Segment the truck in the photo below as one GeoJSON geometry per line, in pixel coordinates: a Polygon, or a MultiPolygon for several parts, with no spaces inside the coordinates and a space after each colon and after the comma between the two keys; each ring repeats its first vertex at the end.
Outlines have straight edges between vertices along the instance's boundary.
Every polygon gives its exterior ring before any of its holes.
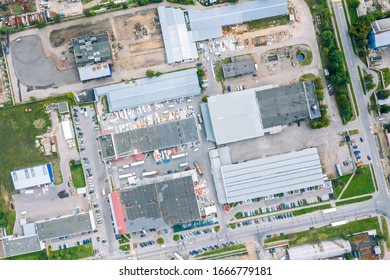
{"type": "Polygon", "coordinates": [[[179,166],[180,167],[187,167],[189,165],[188,162],[182,162],[184,163],[180,163],[179,166]]]}
{"type": "Polygon", "coordinates": [[[153,170],[155,171],[143,172],[142,175],[144,177],[146,177],[158,175],[160,173],[159,170],[153,170]]]}
{"type": "Polygon", "coordinates": [[[347,224],[349,222],[346,220],[341,220],[343,221],[339,221],[331,223],[332,228],[333,227],[347,224]]]}
{"type": "Polygon", "coordinates": [[[323,214],[332,213],[332,212],[336,212],[336,208],[329,208],[331,209],[326,209],[322,211],[323,214]]]}
{"type": "Polygon", "coordinates": [[[196,169],[200,176],[203,176],[204,175],[202,169],[197,161],[195,161],[194,164],[196,169]]]}
{"type": "Polygon", "coordinates": [[[182,153],[180,154],[172,155],[171,158],[174,159],[180,158],[184,157],[188,155],[188,153],[182,153]]]}
{"type": "Polygon", "coordinates": [[[136,161],[138,162],[134,162],[129,165],[133,167],[134,166],[136,166],[141,165],[145,163],[145,161],[136,161]]]}
{"type": "Polygon", "coordinates": [[[123,179],[134,176],[136,174],[134,173],[129,173],[127,174],[119,175],[119,179],[123,179]]]}
{"type": "Polygon", "coordinates": [[[174,255],[178,260],[184,260],[182,256],[177,252],[175,252],[174,255]]]}

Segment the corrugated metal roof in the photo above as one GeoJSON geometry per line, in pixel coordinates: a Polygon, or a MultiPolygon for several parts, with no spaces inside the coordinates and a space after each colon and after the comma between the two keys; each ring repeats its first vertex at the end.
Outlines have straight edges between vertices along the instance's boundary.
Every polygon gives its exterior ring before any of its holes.
{"type": "Polygon", "coordinates": [[[26,188],[38,186],[50,183],[54,181],[51,164],[47,162],[47,164],[12,171],[11,174],[15,190],[25,189],[26,188]]]}
{"type": "Polygon", "coordinates": [[[216,142],[218,145],[228,143],[259,137],[264,135],[259,108],[254,90],[253,89],[216,96],[210,96],[208,99],[208,104],[212,126],[216,142]]]}
{"type": "Polygon", "coordinates": [[[212,126],[209,112],[208,105],[207,103],[201,103],[200,106],[202,114],[204,125],[206,133],[207,140],[210,141],[215,142],[215,137],[214,135],[212,126]]]}
{"type": "Polygon", "coordinates": [[[204,10],[188,10],[188,14],[191,28],[192,31],[199,31],[216,27],[220,28],[224,26],[239,24],[249,21],[265,18],[273,17],[288,14],[288,6],[286,0],[258,0],[249,2],[215,8],[204,10]]]}
{"type": "Polygon", "coordinates": [[[185,21],[183,11],[179,9],[165,7],[165,6],[158,7],[158,11],[162,33],[164,42],[167,59],[169,64],[186,60],[197,59],[198,57],[195,41],[190,40],[185,21]]]}
{"type": "Polygon", "coordinates": [[[85,81],[104,77],[108,77],[112,75],[110,67],[108,63],[103,63],[99,64],[89,65],[82,67],[78,67],[79,76],[81,81],[85,81]]]}
{"type": "Polygon", "coordinates": [[[312,244],[307,244],[299,246],[293,247],[287,249],[290,260],[319,260],[332,258],[340,256],[352,252],[352,248],[348,240],[342,239],[336,239],[334,240],[327,240],[312,244]]]}
{"type": "Polygon", "coordinates": [[[374,37],[375,41],[375,48],[380,48],[385,46],[390,45],[390,30],[388,30],[388,31],[377,34],[376,33],[374,37]]]}
{"type": "Polygon", "coordinates": [[[133,108],[142,105],[154,103],[197,95],[201,92],[197,75],[197,69],[194,68],[165,74],[158,77],[146,78],[141,79],[127,83],[116,84],[94,89],[96,99],[106,94],[110,112],[116,111],[128,108],[133,108]]]}
{"type": "Polygon", "coordinates": [[[225,187],[227,200],[229,202],[236,202],[259,197],[286,192],[298,189],[321,185],[324,184],[321,162],[316,148],[308,148],[300,151],[262,158],[232,165],[226,165],[221,167],[223,182],[225,187]]]}

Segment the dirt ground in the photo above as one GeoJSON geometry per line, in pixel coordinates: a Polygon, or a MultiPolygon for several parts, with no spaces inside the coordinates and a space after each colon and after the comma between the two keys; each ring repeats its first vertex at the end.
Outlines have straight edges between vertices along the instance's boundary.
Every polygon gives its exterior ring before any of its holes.
{"type": "Polygon", "coordinates": [[[247,242],[246,241],[245,245],[247,249],[248,253],[248,255],[239,256],[233,257],[229,257],[229,260],[258,260],[258,257],[256,252],[257,248],[257,246],[255,242],[251,241],[247,242]]]}

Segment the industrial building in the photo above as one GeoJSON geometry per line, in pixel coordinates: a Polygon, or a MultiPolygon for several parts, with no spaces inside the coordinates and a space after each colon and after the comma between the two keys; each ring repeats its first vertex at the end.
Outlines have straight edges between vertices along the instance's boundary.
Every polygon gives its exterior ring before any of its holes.
{"type": "Polygon", "coordinates": [[[235,61],[233,57],[231,63],[223,64],[222,66],[223,74],[225,78],[235,77],[253,73],[256,71],[255,66],[255,65],[252,60],[249,60],[235,61]]]}
{"type": "Polygon", "coordinates": [[[381,48],[386,47],[390,44],[390,18],[384,18],[386,19],[377,20],[372,23],[372,29],[368,36],[368,43],[371,49],[381,48]]]}
{"type": "Polygon", "coordinates": [[[240,141],[263,136],[266,134],[274,134],[282,131],[282,126],[308,119],[315,119],[321,116],[313,82],[304,82],[291,85],[278,87],[267,86],[229,93],[224,95],[210,96],[207,103],[208,108],[202,107],[202,112],[204,119],[207,139],[214,142],[218,145],[240,141]]]}
{"type": "Polygon", "coordinates": [[[190,69],[169,73],[156,77],[139,79],[134,81],[126,82],[100,87],[94,89],[95,99],[97,102],[102,96],[107,96],[108,106],[110,112],[116,111],[124,109],[137,107],[141,105],[150,104],[198,95],[201,93],[196,68],[190,69]]]}
{"type": "Polygon", "coordinates": [[[141,231],[153,228],[170,227],[180,224],[196,221],[200,219],[200,213],[196,198],[194,187],[194,181],[197,180],[196,174],[193,170],[179,173],[172,175],[161,176],[151,179],[145,179],[135,187],[124,188],[120,190],[110,193],[109,198],[114,220],[115,229],[117,234],[122,233],[141,231]]]}
{"type": "Polygon", "coordinates": [[[70,236],[87,232],[94,230],[96,228],[93,215],[91,211],[61,217],[42,221],[35,222],[36,233],[41,241],[48,240],[61,237],[70,236]]]}
{"type": "Polygon", "coordinates": [[[19,190],[28,188],[33,187],[41,187],[54,182],[54,178],[51,163],[47,163],[47,164],[36,166],[18,170],[11,171],[11,175],[13,183],[15,190],[19,190]]]}
{"type": "Polygon", "coordinates": [[[240,24],[250,21],[286,15],[288,14],[288,7],[287,0],[258,0],[254,1],[203,10],[196,10],[190,9],[184,11],[180,9],[167,7],[159,7],[158,11],[168,64],[180,63],[189,60],[193,60],[199,57],[195,54],[196,46],[196,42],[211,39],[223,37],[222,27],[240,24]]]}
{"type": "Polygon", "coordinates": [[[199,141],[199,136],[196,121],[194,117],[176,120],[152,126],[141,128],[119,133],[100,136],[99,139],[103,159],[108,160],[152,151],[192,143],[199,141]]]}
{"type": "Polygon", "coordinates": [[[109,63],[113,62],[112,58],[112,54],[110,38],[108,32],[104,32],[96,35],[88,35],[77,37],[72,39],[72,45],[74,53],[76,65],[78,68],[80,79],[81,81],[85,81],[98,78],[107,77],[111,76],[112,72],[109,63]]]}
{"type": "Polygon", "coordinates": [[[347,240],[343,239],[335,239],[331,240],[321,241],[317,243],[309,244],[293,247],[287,249],[288,255],[290,260],[320,260],[329,259],[341,256],[352,252],[351,244],[347,240]]]}
{"type": "Polygon", "coordinates": [[[39,239],[37,234],[30,236],[25,236],[19,237],[7,236],[3,238],[0,238],[0,259],[5,258],[17,256],[35,252],[43,250],[45,247],[43,243],[39,239]]]}
{"type": "Polygon", "coordinates": [[[230,157],[230,152],[228,147],[223,147],[209,152],[213,176],[217,192],[218,199],[221,204],[237,202],[292,191],[310,187],[324,185],[324,180],[321,163],[318,152],[316,148],[311,148],[273,156],[266,157],[239,163],[233,164],[230,157]]]}

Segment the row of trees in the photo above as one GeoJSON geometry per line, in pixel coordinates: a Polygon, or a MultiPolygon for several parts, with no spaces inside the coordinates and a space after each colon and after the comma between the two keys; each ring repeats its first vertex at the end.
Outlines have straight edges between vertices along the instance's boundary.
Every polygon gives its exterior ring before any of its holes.
{"type": "Polygon", "coordinates": [[[327,127],[330,123],[330,119],[327,113],[327,106],[322,104],[322,102],[324,99],[324,90],[323,92],[324,87],[323,80],[319,77],[318,77],[314,79],[315,92],[317,96],[318,102],[320,103],[320,107],[321,117],[317,119],[311,120],[309,124],[311,128],[316,129],[327,127]]]}
{"type": "Polygon", "coordinates": [[[146,72],[146,76],[150,78],[155,76],[157,77],[161,75],[163,73],[159,72],[156,72],[152,70],[147,70],[146,72]]]}

